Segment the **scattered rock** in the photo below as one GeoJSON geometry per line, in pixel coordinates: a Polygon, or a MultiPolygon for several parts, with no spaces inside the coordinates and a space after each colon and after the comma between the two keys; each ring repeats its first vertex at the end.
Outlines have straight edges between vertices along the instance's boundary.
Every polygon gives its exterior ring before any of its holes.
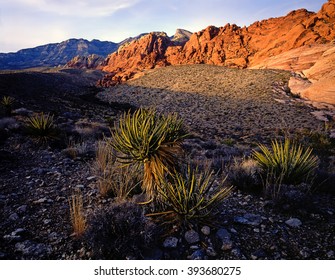
{"type": "Polygon", "coordinates": [[[16,251],[21,252],[23,256],[40,259],[47,257],[52,251],[51,245],[47,245],[42,243],[36,243],[32,241],[28,240],[25,241],[20,243],[16,243],[15,246],[16,251]]]}
{"type": "Polygon", "coordinates": [[[197,250],[191,255],[190,259],[193,260],[204,260],[206,255],[204,251],[205,250],[199,249],[201,250],[197,250]]]}
{"type": "Polygon", "coordinates": [[[27,205],[23,205],[17,208],[17,212],[21,214],[25,213],[27,210],[27,205]]]}
{"type": "Polygon", "coordinates": [[[239,216],[234,218],[234,222],[241,224],[253,226],[259,226],[262,222],[263,219],[262,218],[260,215],[253,214],[249,214],[249,213],[243,216],[239,216]]]}
{"type": "Polygon", "coordinates": [[[23,235],[28,233],[28,232],[27,230],[22,228],[19,228],[17,229],[10,234],[13,236],[23,236],[23,235]]]}
{"type": "Polygon", "coordinates": [[[259,249],[257,250],[251,254],[251,258],[255,260],[258,259],[263,259],[267,257],[267,256],[264,250],[263,249],[259,249]]]}
{"type": "Polygon", "coordinates": [[[285,221],[285,224],[293,228],[297,228],[301,226],[302,224],[302,223],[299,219],[295,218],[291,218],[291,219],[285,221]]]}
{"type": "Polygon", "coordinates": [[[89,176],[91,177],[87,177],[87,181],[92,181],[96,179],[98,177],[94,176],[89,176]]]}
{"type": "Polygon", "coordinates": [[[327,257],[330,258],[334,258],[335,254],[333,250],[332,250],[328,252],[327,253],[327,257]]]}
{"type": "Polygon", "coordinates": [[[221,241],[221,250],[225,251],[230,250],[232,249],[233,245],[233,243],[231,239],[231,235],[226,229],[222,228],[218,230],[216,234],[217,238],[221,241]]]}
{"type": "Polygon", "coordinates": [[[14,212],[15,213],[13,213],[9,216],[9,220],[12,221],[17,221],[19,218],[18,214],[14,212]]]}
{"type": "Polygon", "coordinates": [[[210,257],[215,257],[217,256],[217,252],[215,251],[213,247],[210,246],[206,248],[206,254],[210,257]]]}
{"type": "Polygon", "coordinates": [[[221,241],[223,240],[230,239],[231,237],[231,235],[226,229],[222,228],[218,230],[216,234],[217,238],[221,240],[221,241]]]}
{"type": "Polygon", "coordinates": [[[199,242],[200,240],[199,234],[195,231],[194,230],[190,230],[186,232],[184,236],[185,239],[189,244],[193,244],[199,242]]]}
{"type": "Polygon", "coordinates": [[[46,202],[49,200],[45,197],[43,198],[41,198],[37,200],[33,201],[33,204],[41,204],[46,202]]]}
{"type": "Polygon", "coordinates": [[[166,248],[176,248],[178,243],[178,238],[174,237],[168,237],[164,240],[163,245],[163,247],[166,248]]]}
{"type": "Polygon", "coordinates": [[[210,227],[206,226],[204,226],[201,228],[201,232],[205,235],[207,236],[210,235],[211,232],[210,227]]]}

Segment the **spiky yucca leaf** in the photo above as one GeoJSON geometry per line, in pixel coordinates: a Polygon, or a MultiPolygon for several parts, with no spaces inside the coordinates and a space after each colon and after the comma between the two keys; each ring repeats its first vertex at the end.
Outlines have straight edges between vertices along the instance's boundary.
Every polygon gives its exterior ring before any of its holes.
{"type": "Polygon", "coordinates": [[[118,158],[126,164],[135,163],[143,166],[144,173],[143,180],[143,188],[151,198],[157,193],[155,185],[159,182],[164,173],[172,169],[176,163],[177,156],[181,153],[181,143],[186,135],[182,130],[182,120],[175,114],[170,114],[166,116],[157,114],[155,110],[150,110],[140,109],[131,114],[130,112],[126,113],[121,117],[115,130],[112,134],[110,145],[119,153],[118,158]]]}
{"type": "Polygon", "coordinates": [[[232,189],[232,187],[227,188],[222,186],[223,182],[215,187],[215,177],[213,172],[207,171],[200,173],[197,168],[192,170],[189,165],[184,172],[180,173],[175,171],[171,180],[166,180],[160,184],[159,192],[163,199],[163,203],[167,205],[167,211],[157,213],[149,214],[149,216],[155,216],[166,215],[178,220],[182,223],[190,223],[196,220],[202,220],[208,217],[227,196],[228,196],[232,189]]]}
{"type": "Polygon", "coordinates": [[[287,184],[298,184],[309,178],[317,168],[319,162],[317,157],[312,155],[313,150],[308,146],[305,150],[302,146],[290,141],[289,139],[285,139],[284,143],[276,141],[278,140],[272,141],[271,150],[261,144],[259,146],[261,152],[255,151],[253,153],[253,158],[257,161],[259,165],[266,174],[272,174],[274,180],[280,178],[282,183],[287,184]]]}
{"type": "Polygon", "coordinates": [[[8,96],[3,96],[0,103],[4,107],[6,115],[10,115],[12,111],[12,107],[15,101],[16,100],[12,97],[8,96]]]}
{"type": "Polygon", "coordinates": [[[1,105],[5,106],[3,107],[8,107],[12,106],[15,100],[13,97],[7,96],[3,96],[1,100],[1,105]]]}
{"type": "Polygon", "coordinates": [[[41,114],[36,115],[28,118],[26,126],[26,130],[28,134],[32,136],[36,141],[40,143],[44,143],[52,139],[56,139],[58,135],[57,134],[57,130],[54,123],[53,116],[48,114],[41,113],[41,114]]]}

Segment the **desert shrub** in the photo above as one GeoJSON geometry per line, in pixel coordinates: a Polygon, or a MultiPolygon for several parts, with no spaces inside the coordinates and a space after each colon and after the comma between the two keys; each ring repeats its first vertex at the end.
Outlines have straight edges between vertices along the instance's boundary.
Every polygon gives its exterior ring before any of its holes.
{"type": "Polygon", "coordinates": [[[111,136],[109,143],[114,150],[118,152],[118,159],[125,164],[134,164],[143,168],[143,182],[142,187],[148,196],[152,198],[157,194],[156,186],[167,171],[171,170],[175,167],[178,156],[182,153],[181,144],[186,135],[182,129],[182,121],[176,114],[162,115],[157,114],[155,110],[150,110],[140,109],[131,114],[130,112],[126,113],[120,118],[119,122],[111,136]]]}
{"type": "Polygon", "coordinates": [[[111,147],[104,142],[99,140],[97,147],[95,163],[94,161],[93,165],[93,172],[98,178],[97,182],[100,194],[103,196],[110,194],[120,199],[124,199],[130,196],[141,183],[141,178],[140,173],[137,167],[133,165],[124,165],[116,161],[111,147]]]}
{"type": "Polygon", "coordinates": [[[81,119],[75,123],[75,132],[79,135],[81,139],[85,140],[96,139],[101,139],[103,135],[109,133],[109,128],[105,125],[103,123],[90,121],[85,119],[81,119]]]}
{"type": "Polygon", "coordinates": [[[144,252],[154,244],[158,232],[157,228],[143,213],[143,208],[136,204],[128,202],[124,202],[122,203],[113,203],[108,209],[104,209],[97,212],[91,217],[88,230],[86,236],[87,241],[90,245],[92,249],[94,258],[101,259],[116,259],[135,258],[140,259],[144,258],[144,252]]]}
{"type": "Polygon", "coordinates": [[[255,160],[247,158],[243,158],[242,160],[235,159],[230,168],[229,179],[233,185],[244,191],[250,192],[256,192],[260,191],[261,185],[262,185],[260,176],[260,168],[258,164],[255,160]]]}
{"type": "Polygon", "coordinates": [[[283,184],[298,184],[311,179],[315,171],[318,167],[319,162],[317,157],[311,154],[313,150],[309,147],[305,148],[293,142],[292,143],[287,137],[284,142],[273,141],[270,149],[261,144],[259,145],[260,151],[253,151],[252,155],[259,165],[262,170],[262,173],[268,180],[282,183],[283,184]]]}
{"type": "Polygon", "coordinates": [[[324,130],[318,131],[309,130],[305,129],[301,131],[298,132],[295,136],[296,139],[309,145],[315,150],[319,153],[324,153],[329,154],[330,151],[335,148],[335,141],[334,139],[330,137],[331,125],[333,124],[326,124],[324,130]]]}
{"type": "Polygon", "coordinates": [[[87,159],[94,158],[95,156],[95,144],[88,141],[82,140],[77,141],[70,139],[67,144],[67,146],[62,152],[70,158],[75,159],[87,159]]]}
{"type": "Polygon", "coordinates": [[[85,231],[87,226],[86,219],[83,207],[83,197],[79,190],[73,193],[73,195],[69,198],[70,216],[73,229],[73,235],[77,236],[78,237],[82,235],[85,231]]]}
{"type": "Polygon", "coordinates": [[[28,118],[27,122],[25,126],[27,133],[34,139],[38,142],[41,143],[45,143],[51,140],[57,139],[59,137],[59,133],[56,127],[53,119],[53,115],[52,115],[41,113],[28,118]]]}
{"type": "Polygon", "coordinates": [[[9,116],[10,114],[11,116],[12,109],[13,103],[14,105],[15,99],[13,97],[7,96],[3,96],[0,103],[3,107],[5,111],[5,114],[9,116]]]}
{"type": "Polygon", "coordinates": [[[159,192],[162,197],[162,201],[166,206],[166,211],[150,214],[148,216],[164,216],[171,220],[180,224],[187,224],[200,221],[209,218],[210,215],[213,214],[222,201],[228,196],[232,188],[223,187],[223,182],[220,184],[217,183],[213,171],[198,172],[197,168],[193,169],[188,165],[183,172],[179,172],[175,171],[172,177],[165,180],[160,184],[159,192]]]}

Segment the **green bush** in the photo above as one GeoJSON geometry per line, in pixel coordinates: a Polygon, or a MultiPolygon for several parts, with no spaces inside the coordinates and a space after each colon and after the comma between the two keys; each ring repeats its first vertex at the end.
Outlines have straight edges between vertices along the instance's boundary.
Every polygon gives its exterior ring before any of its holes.
{"type": "Polygon", "coordinates": [[[150,214],[148,216],[164,216],[169,218],[173,221],[178,222],[182,224],[186,224],[207,219],[212,214],[217,207],[229,194],[232,188],[232,187],[227,188],[222,186],[222,184],[217,184],[213,171],[198,172],[198,168],[193,169],[189,166],[181,173],[175,171],[171,178],[161,183],[159,188],[159,192],[162,197],[162,201],[166,206],[166,211],[150,214]]]}
{"type": "Polygon", "coordinates": [[[59,135],[53,119],[53,115],[51,115],[42,113],[28,118],[26,126],[25,126],[27,133],[39,143],[45,143],[51,140],[56,139],[57,139],[59,135]]]}
{"type": "Polygon", "coordinates": [[[142,188],[151,199],[157,194],[157,185],[166,172],[170,171],[175,167],[178,156],[182,153],[181,145],[182,141],[186,136],[182,129],[182,122],[176,114],[162,115],[157,114],[155,110],[151,110],[139,109],[132,114],[129,112],[124,114],[120,119],[118,125],[116,125],[115,132],[111,131],[112,134],[110,144],[113,149],[118,152],[117,156],[120,161],[126,164],[134,164],[143,167],[143,183],[142,188]]]}
{"type": "Polygon", "coordinates": [[[290,141],[289,139],[285,139],[284,143],[276,140],[272,142],[270,150],[265,146],[261,144],[259,145],[260,151],[253,151],[252,156],[258,163],[262,170],[262,174],[266,176],[267,180],[272,180],[275,182],[280,182],[283,184],[298,184],[305,182],[313,177],[315,171],[318,167],[319,161],[317,157],[311,154],[313,150],[309,147],[305,149],[302,146],[290,141]],[[270,176],[273,179],[269,179],[270,176]]]}

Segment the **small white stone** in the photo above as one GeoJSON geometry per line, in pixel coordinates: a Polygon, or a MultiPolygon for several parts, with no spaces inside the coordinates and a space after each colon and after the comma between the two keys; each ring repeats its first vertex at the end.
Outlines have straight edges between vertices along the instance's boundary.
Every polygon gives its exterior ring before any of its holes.
{"type": "Polygon", "coordinates": [[[208,236],[208,234],[209,236],[211,232],[210,227],[206,226],[203,226],[201,229],[201,231],[203,234],[208,236]]]}
{"type": "Polygon", "coordinates": [[[302,224],[302,223],[299,219],[295,218],[292,218],[290,219],[286,221],[285,220],[285,224],[286,224],[291,227],[293,228],[297,228],[301,226],[302,224]]]}

